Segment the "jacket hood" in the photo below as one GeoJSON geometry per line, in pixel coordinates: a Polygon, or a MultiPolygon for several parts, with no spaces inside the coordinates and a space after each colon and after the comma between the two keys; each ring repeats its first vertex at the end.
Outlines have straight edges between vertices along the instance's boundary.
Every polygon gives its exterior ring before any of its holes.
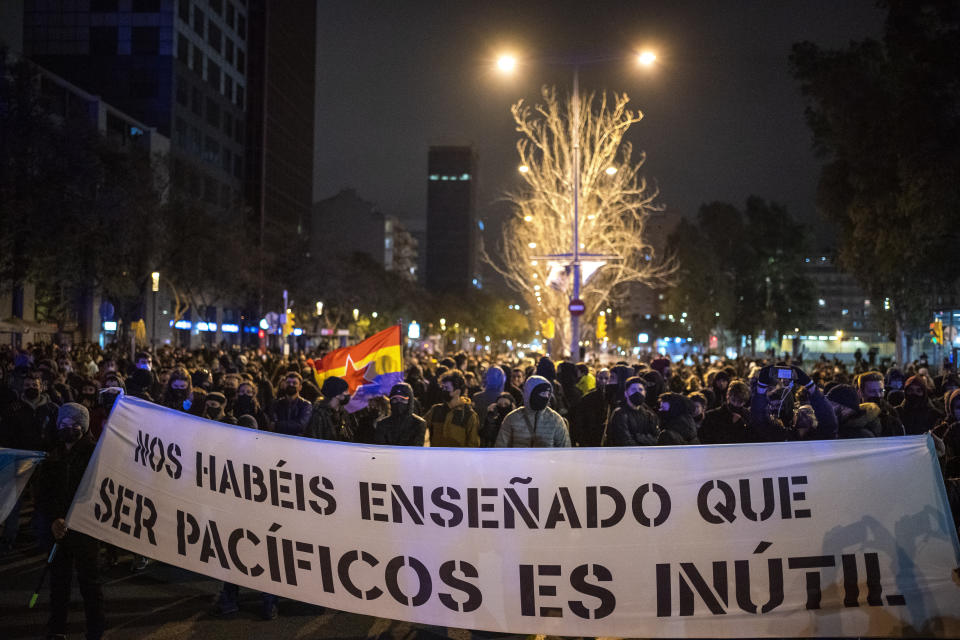
{"type": "Polygon", "coordinates": [[[922,390],[924,399],[928,399],[928,390],[926,385],[923,380],[920,376],[915,375],[908,378],[904,383],[903,388],[904,392],[912,385],[919,386],[922,390]]]}
{"type": "Polygon", "coordinates": [[[492,366],[487,371],[485,377],[485,391],[498,394],[503,391],[506,377],[502,369],[497,366],[492,366]]]}
{"type": "Polygon", "coordinates": [[[541,376],[551,382],[556,379],[556,367],[553,362],[549,357],[545,356],[538,361],[536,369],[536,375],[541,376]]]}
{"type": "Polygon", "coordinates": [[[529,406],[529,399],[532,392],[536,387],[544,384],[552,387],[552,383],[544,377],[537,375],[530,376],[525,382],[523,389],[523,396],[524,406],[529,406]]]}
{"type": "Polygon", "coordinates": [[[944,401],[946,418],[949,422],[953,422],[953,407],[960,403],[960,387],[944,397],[945,403],[944,401]]]}
{"type": "Polygon", "coordinates": [[[680,393],[664,393],[659,396],[659,400],[667,401],[670,407],[666,414],[661,416],[660,429],[673,431],[680,435],[685,441],[691,440],[697,436],[697,427],[692,415],[691,401],[680,393]]]}
{"type": "Polygon", "coordinates": [[[557,367],[557,378],[561,385],[566,386],[571,386],[577,383],[577,369],[574,363],[563,361],[557,367]]]}
{"type": "Polygon", "coordinates": [[[654,370],[648,370],[640,373],[639,376],[644,379],[646,390],[646,402],[649,407],[656,410],[659,396],[664,392],[665,388],[664,379],[658,371],[654,370]]]}

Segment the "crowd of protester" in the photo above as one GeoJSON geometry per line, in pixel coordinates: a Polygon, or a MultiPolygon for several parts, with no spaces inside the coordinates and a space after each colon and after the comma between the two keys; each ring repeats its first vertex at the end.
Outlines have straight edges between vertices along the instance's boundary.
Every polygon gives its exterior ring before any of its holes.
{"type": "MultiPolygon", "coordinates": [[[[234,348],[183,349],[169,346],[128,354],[115,347],[41,345],[20,349],[0,348],[0,447],[45,451],[48,456],[3,526],[0,551],[12,550],[19,540],[45,552],[56,540],[61,548],[52,570],[51,636],[63,633],[72,571],[75,567],[86,608],[88,637],[101,637],[104,620],[98,573],[118,558],[114,548],[101,555],[97,541],[65,528],[64,517],[108,415],[121,392],[210,420],[300,437],[394,446],[473,447],[572,447],[723,444],[932,434],[956,519],[960,481],[960,381],[949,365],[934,376],[922,360],[903,366],[872,366],[860,357],[852,367],[825,357],[806,363],[776,357],[728,359],[688,356],[676,361],[652,353],[639,361],[610,364],[483,356],[408,352],[403,381],[356,413],[347,413],[350,391],[346,380],[335,376],[318,379],[310,352],[288,356],[234,348]],[[21,526],[23,504],[35,505],[28,527],[21,526]]],[[[237,587],[225,584],[216,604],[217,613],[230,614],[237,610],[237,587]]],[[[277,598],[263,593],[263,616],[276,616],[277,598]]],[[[148,560],[134,557],[132,569],[143,569],[148,560]]]]}

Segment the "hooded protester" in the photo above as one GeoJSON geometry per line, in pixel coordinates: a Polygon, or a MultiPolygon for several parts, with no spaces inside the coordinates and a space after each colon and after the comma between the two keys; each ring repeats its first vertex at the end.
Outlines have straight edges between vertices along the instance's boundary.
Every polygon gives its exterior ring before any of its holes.
{"type": "Polygon", "coordinates": [[[657,424],[657,416],[645,403],[646,390],[642,378],[633,375],[625,381],[624,392],[624,402],[614,410],[606,427],[603,442],[603,446],[645,446],[657,444],[659,432],[657,424]]]}
{"type": "Polygon", "coordinates": [[[548,380],[553,388],[550,400],[550,407],[552,408],[563,416],[567,415],[567,403],[563,391],[557,378],[557,371],[556,366],[552,360],[547,356],[543,356],[538,361],[534,375],[540,376],[548,380]]]}
{"type": "Polygon", "coordinates": [[[939,412],[930,404],[927,386],[919,376],[914,375],[907,379],[904,385],[904,401],[895,408],[907,435],[918,435],[930,431],[942,418],[939,412]]]}
{"type": "Polygon", "coordinates": [[[474,394],[471,399],[473,404],[474,409],[478,415],[478,421],[480,425],[484,424],[488,407],[496,402],[501,393],[503,393],[506,380],[506,376],[501,368],[497,366],[492,366],[487,370],[484,380],[484,389],[478,393],[474,394]]]}
{"type": "Polygon", "coordinates": [[[269,419],[261,407],[259,401],[259,391],[257,385],[253,382],[249,380],[243,380],[237,388],[235,400],[233,404],[233,414],[237,419],[239,424],[241,418],[245,416],[253,417],[257,430],[264,430],[268,428],[269,424],[269,419]]]}
{"type": "Polygon", "coordinates": [[[571,443],[566,423],[563,417],[548,406],[553,392],[553,384],[543,376],[533,375],[524,382],[524,406],[514,410],[505,417],[497,435],[495,447],[570,447],[571,443]]]}
{"type": "Polygon", "coordinates": [[[658,407],[658,400],[660,395],[667,391],[666,384],[663,377],[657,370],[651,369],[638,374],[643,378],[646,389],[646,401],[648,405],[652,410],[657,411],[658,407]]]}
{"type": "Polygon", "coordinates": [[[356,432],[356,426],[352,417],[345,409],[350,400],[349,385],[345,379],[335,376],[329,376],[324,381],[320,390],[321,396],[313,406],[310,422],[304,435],[316,439],[342,441],[352,441],[356,432]]]}
{"type": "Polygon", "coordinates": [[[390,399],[386,396],[378,394],[370,396],[367,401],[367,406],[352,414],[356,427],[352,441],[363,444],[374,444],[376,424],[382,419],[390,415],[391,407],[390,399]]]}
{"type": "Polygon", "coordinates": [[[834,407],[838,423],[838,437],[843,439],[876,437],[881,429],[879,424],[880,406],[871,402],[861,404],[857,390],[853,386],[845,384],[837,384],[826,395],[827,399],[834,407]]]}
{"type": "Polygon", "coordinates": [[[698,432],[698,437],[703,444],[724,444],[753,442],[756,438],[749,426],[750,422],[749,410],[750,398],[750,388],[743,380],[733,380],[727,387],[724,404],[717,408],[707,411],[698,432]]]}
{"type": "Polygon", "coordinates": [[[412,411],[412,407],[415,400],[413,389],[408,383],[403,382],[395,384],[391,389],[389,398],[390,408],[390,414],[378,421],[375,425],[373,443],[378,445],[399,446],[423,446],[425,441],[426,422],[412,411]]]}
{"type": "Polygon", "coordinates": [[[179,411],[188,411],[191,405],[192,383],[191,378],[185,368],[180,367],[171,372],[166,385],[163,391],[160,404],[166,407],[179,411]]]}
{"type": "Polygon", "coordinates": [[[567,413],[565,415],[571,422],[583,395],[577,385],[580,376],[576,365],[570,362],[559,362],[557,369],[557,381],[559,384],[562,392],[567,413]]]}
{"type": "Polygon", "coordinates": [[[697,434],[697,427],[692,415],[692,404],[689,399],[678,393],[664,393],[659,398],[659,409],[658,414],[660,430],[656,444],[661,445],[687,445],[700,443],[697,434]]]}
{"type": "Polygon", "coordinates": [[[89,412],[83,405],[67,402],[59,409],[56,421],[56,444],[37,471],[37,508],[51,525],[50,530],[59,547],[50,566],[51,586],[51,611],[47,629],[49,637],[65,637],[73,572],[76,571],[85,612],[87,638],[98,639],[102,637],[106,626],[99,572],[99,552],[98,541],[82,533],[67,530],[65,517],[77,491],[95,448],[95,443],[89,432],[89,412]]]}

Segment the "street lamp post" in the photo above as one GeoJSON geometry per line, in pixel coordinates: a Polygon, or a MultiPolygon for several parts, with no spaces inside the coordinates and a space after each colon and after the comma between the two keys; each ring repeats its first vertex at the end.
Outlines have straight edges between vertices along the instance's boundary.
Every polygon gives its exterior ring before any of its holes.
{"type": "MultiPolygon", "coordinates": [[[[573,289],[569,307],[571,332],[570,354],[572,358],[579,359],[580,337],[580,315],[583,309],[574,305],[580,300],[582,282],[581,265],[581,255],[579,233],[580,167],[580,114],[579,69],[581,61],[573,62],[571,135],[573,156],[571,164],[572,209],[573,217],[572,228],[573,246],[570,254],[560,254],[544,257],[549,258],[568,258],[571,262],[573,281],[573,289]]],[[[502,56],[498,61],[498,66],[502,72],[512,73],[516,66],[516,59],[511,56],[502,56]]],[[[650,51],[643,51],[636,56],[638,64],[649,67],[655,63],[657,55],[650,51]]],[[[617,59],[614,56],[586,59],[587,64],[617,59]]],[[[592,254],[585,254],[594,259],[612,258],[616,256],[603,256],[592,254]]],[[[616,168],[607,168],[608,176],[616,173],[616,168]]],[[[519,172],[524,173],[529,169],[522,165],[519,172]]]]}

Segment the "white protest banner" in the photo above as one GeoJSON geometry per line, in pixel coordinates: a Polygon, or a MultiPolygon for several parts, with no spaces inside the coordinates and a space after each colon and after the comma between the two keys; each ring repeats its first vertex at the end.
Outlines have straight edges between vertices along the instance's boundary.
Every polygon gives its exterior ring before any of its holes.
{"type": "Polygon", "coordinates": [[[960,637],[960,587],[953,572],[960,562],[960,549],[930,440],[923,436],[802,443],[645,448],[480,450],[378,447],[316,441],[221,425],[124,396],[115,406],[67,519],[68,526],[139,554],[243,586],[346,611],[448,627],[566,635],[641,637],[960,637]]]}

